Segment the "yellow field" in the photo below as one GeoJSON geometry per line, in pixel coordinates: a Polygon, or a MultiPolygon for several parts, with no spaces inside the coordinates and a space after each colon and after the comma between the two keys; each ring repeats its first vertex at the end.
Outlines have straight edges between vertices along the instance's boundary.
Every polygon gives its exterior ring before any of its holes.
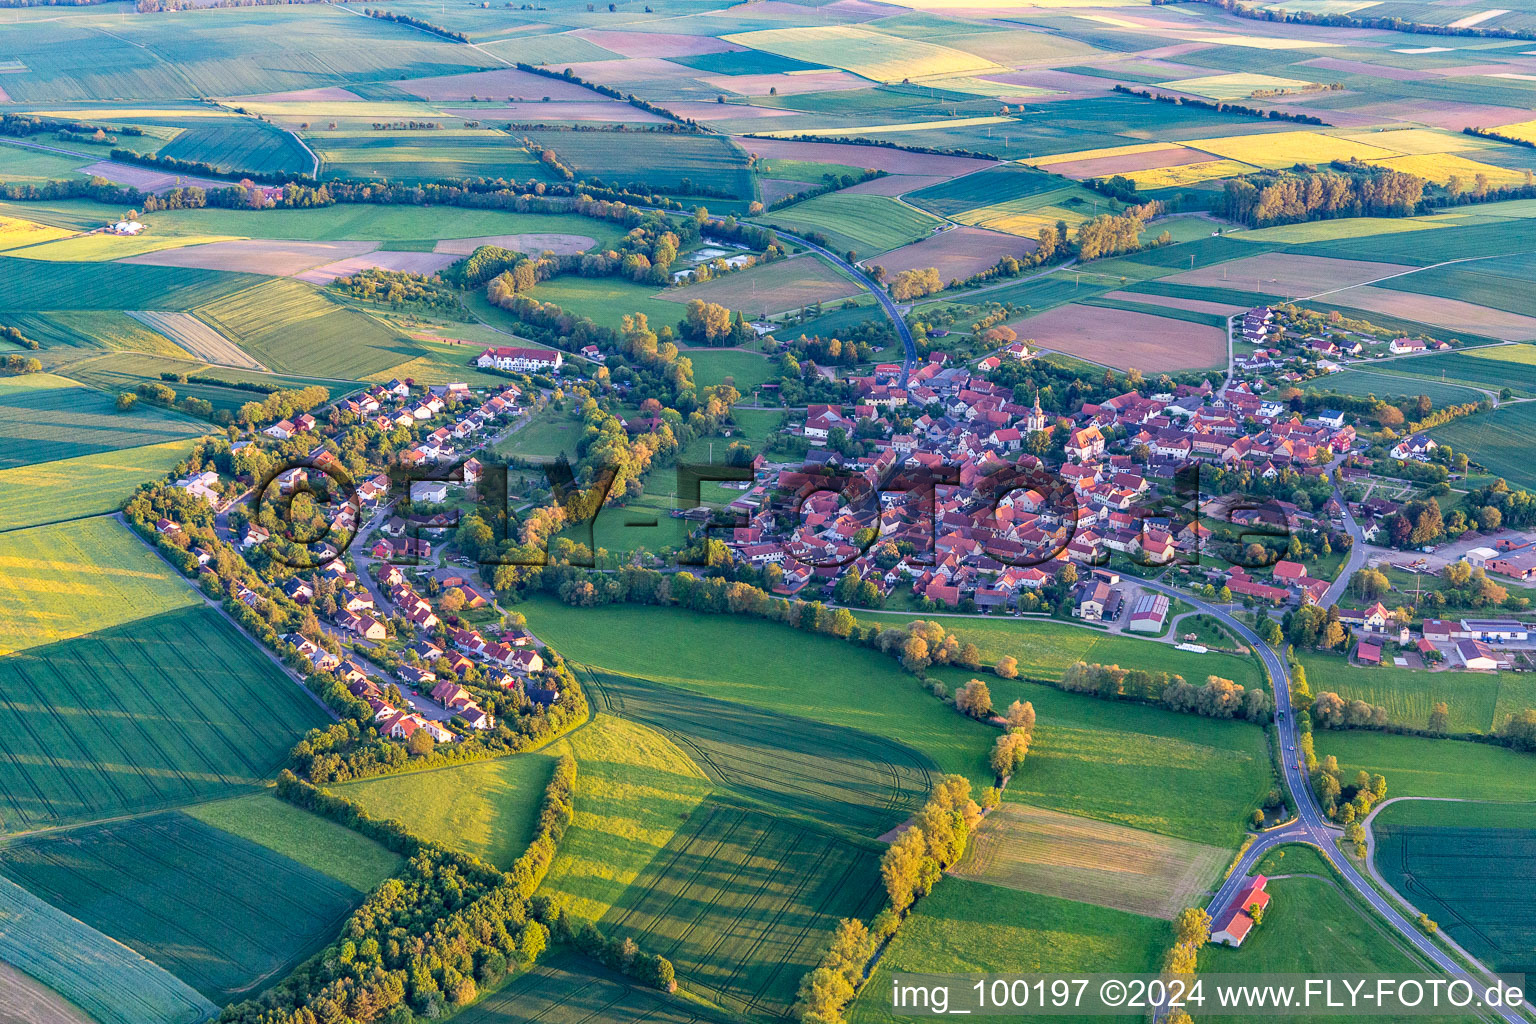
{"type": "Polygon", "coordinates": [[[964,51],[847,26],[815,26],[754,31],[723,36],[725,40],[778,55],[838,68],[881,82],[934,78],[1004,70],[1000,65],[964,51]]]}
{"type": "Polygon", "coordinates": [[[1499,144],[1453,132],[1422,128],[1385,131],[1367,131],[1337,135],[1338,138],[1361,144],[1381,147],[1402,155],[1414,155],[1459,152],[1494,148],[1499,144]]]}
{"type": "Polygon", "coordinates": [[[1053,226],[1059,221],[1064,221],[1070,229],[1092,218],[1092,211],[1085,212],[1060,206],[1046,206],[1033,209],[1022,209],[1014,203],[1023,204],[1023,200],[970,210],[953,217],[957,222],[971,226],[981,227],[1034,239],[1042,227],[1053,226]]]}
{"type": "Polygon", "coordinates": [[[35,260],[65,262],[84,262],[107,261],[169,249],[212,242],[233,240],[240,236],[152,234],[133,236],[122,236],[105,233],[94,233],[76,237],[63,239],[11,254],[15,256],[35,260]]]}
{"type": "Polygon", "coordinates": [[[24,219],[0,216],[0,251],[67,237],[74,232],[24,219]]]}
{"type": "Polygon", "coordinates": [[[1151,0],[889,0],[893,5],[920,10],[948,10],[965,9],[1004,10],[1016,8],[1105,8],[1149,6],[1151,0]]]}
{"type": "Polygon", "coordinates": [[[1453,174],[1458,176],[1469,189],[1479,173],[1484,174],[1492,185],[1521,185],[1527,181],[1526,171],[1504,168],[1472,160],[1454,154],[1443,153],[1437,154],[1407,155],[1384,159],[1373,159],[1368,162],[1419,176],[1443,186],[1453,174]]]}
{"type": "Polygon", "coordinates": [[[201,441],[197,437],[0,470],[0,492],[7,496],[0,504],[0,530],[10,530],[75,516],[101,514],[114,510],[143,482],[166,474],[201,441]]]}
{"type": "Polygon", "coordinates": [[[1083,817],[1009,802],[992,811],[977,830],[971,849],[951,874],[1006,887],[1103,906],[1170,920],[1215,882],[1229,855],[1220,848],[1083,817]]]}
{"type": "MultiPolygon", "coordinates": [[[[875,125],[847,128],[825,128],[817,130],[816,135],[833,137],[844,136],[856,136],[876,132],[884,134],[947,128],[980,126],[1015,122],[1015,118],[1003,116],[981,116],[977,117],[875,125]]],[[[792,138],[806,131],[802,128],[787,131],[762,133],[766,138],[792,138]]]]}
{"type": "Polygon", "coordinates": [[[1178,150],[1184,148],[1178,144],[1163,142],[1153,142],[1121,146],[1086,150],[1032,159],[1028,162],[1040,167],[1047,167],[1057,164],[1153,152],[1178,150]]]}
{"type": "Polygon", "coordinates": [[[1296,131],[1244,136],[1233,136],[1191,141],[1185,145],[1228,159],[1236,160],[1266,168],[1283,169],[1298,163],[1318,164],[1353,158],[1364,160],[1386,159],[1398,155],[1391,150],[1309,131],[1296,131]]]}
{"type": "Polygon", "coordinates": [[[1233,160],[1216,160],[1143,171],[1129,172],[1126,176],[1134,181],[1138,189],[1152,189],[1177,186],[1220,178],[1246,174],[1256,171],[1256,167],[1233,160]]]}
{"type": "Polygon", "coordinates": [[[1500,126],[1492,130],[1504,135],[1530,142],[1536,142],[1536,120],[1529,120],[1500,126]]]}
{"type": "Polygon", "coordinates": [[[200,598],[186,582],[174,576],[162,559],[113,518],[99,517],[50,526],[14,531],[0,535],[0,577],[5,580],[6,600],[0,603],[0,655],[82,635],[147,616],[200,603],[200,598]]]}
{"type": "Polygon", "coordinates": [[[1256,90],[1283,89],[1300,89],[1312,83],[1304,81],[1261,74],[1231,73],[1178,80],[1160,83],[1165,87],[1217,100],[1234,100],[1247,98],[1256,90]]]}

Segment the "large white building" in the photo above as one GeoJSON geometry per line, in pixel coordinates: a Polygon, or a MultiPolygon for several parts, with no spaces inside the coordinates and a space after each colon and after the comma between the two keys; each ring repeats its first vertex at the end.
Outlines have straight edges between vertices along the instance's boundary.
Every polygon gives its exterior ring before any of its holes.
{"type": "Polygon", "coordinates": [[[534,372],[557,369],[563,364],[563,353],[556,350],[551,350],[504,346],[485,349],[476,359],[476,366],[483,368],[491,367],[508,372],[534,372]]]}

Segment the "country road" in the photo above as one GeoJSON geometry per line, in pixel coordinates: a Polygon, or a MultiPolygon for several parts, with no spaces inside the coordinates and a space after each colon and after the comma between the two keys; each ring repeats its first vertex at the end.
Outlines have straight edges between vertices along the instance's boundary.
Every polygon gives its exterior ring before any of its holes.
{"type": "MultiPolygon", "coordinates": [[[[1270,848],[1288,842],[1314,843],[1336,867],[1346,883],[1422,957],[1451,976],[1479,982],[1493,973],[1469,954],[1466,958],[1475,968],[1471,974],[1399,911],[1398,907],[1375,888],[1347,858],[1337,855],[1335,841],[1343,831],[1326,819],[1314,793],[1298,747],[1298,730],[1291,700],[1289,668],[1284,658],[1247,626],[1221,607],[1157,581],[1142,581],[1142,585],[1183,600],[1216,619],[1258,652],[1272,687],[1277,713],[1277,728],[1284,781],[1298,813],[1294,824],[1260,835],[1241,858],[1207,906],[1213,918],[1228,907],[1251,869],[1270,848]]],[[[1506,1006],[1494,1012],[1510,1024],[1527,1024],[1527,1018],[1506,1006]]],[[[1346,509],[1346,521],[1357,530],[1346,509]]]]}

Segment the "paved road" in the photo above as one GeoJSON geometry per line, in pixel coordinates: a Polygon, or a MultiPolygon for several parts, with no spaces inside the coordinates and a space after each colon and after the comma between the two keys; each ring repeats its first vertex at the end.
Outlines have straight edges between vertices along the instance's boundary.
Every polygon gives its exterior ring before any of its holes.
{"type": "MultiPolygon", "coordinates": [[[[1343,832],[1326,819],[1312,789],[1298,746],[1297,718],[1291,708],[1289,669],[1285,659],[1248,627],[1223,608],[1159,582],[1141,581],[1142,585],[1181,599],[1220,621],[1258,653],[1268,675],[1279,714],[1284,715],[1277,721],[1284,781],[1299,812],[1295,824],[1258,837],[1207,907],[1213,918],[1225,909],[1248,872],[1267,849],[1285,842],[1307,842],[1317,845],[1359,896],[1430,963],[1456,978],[1469,978],[1468,972],[1398,911],[1397,907],[1370,884],[1347,858],[1335,856],[1335,840],[1343,832]]],[[[1527,1018],[1505,1007],[1496,1015],[1512,1024],[1525,1024],[1527,1018]]],[[[1475,960],[1471,961],[1476,969],[1471,979],[1478,981],[1492,972],[1475,960]]]]}
{"type": "MultiPolygon", "coordinates": [[[[1368,556],[1367,545],[1363,530],[1348,509],[1344,496],[1336,486],[1333,495],[1343,510],[1344,525],[1352,540],[1350,551],[1336,578],[1326,591],[1320,603],[1325,608],[1334,606],[1342,596],[1353,574],[1365,565],[1368,556]]],[[[1332,473],[1343,460],[1341,456],[1330,463],[1328,472],[1332,473]]]]}
{"type": "Polygon", "coordinates": [[[905,391],[911,370],[915,367],[917,356],[914,340],[901,312],[886,290],[871,279],[858,267],[841,256],[817,244],[778,229],[773,229],[779,237],[804,247],[824,257],[846,273],[873,295],[892,322],[904,346],[904,359],[900,387],[905,391]]]}

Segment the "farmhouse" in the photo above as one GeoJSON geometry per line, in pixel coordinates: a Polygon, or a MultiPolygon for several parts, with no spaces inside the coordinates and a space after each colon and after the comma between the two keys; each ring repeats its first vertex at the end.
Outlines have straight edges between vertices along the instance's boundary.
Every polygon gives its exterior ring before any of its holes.
{"type": "Polygon", "coordinates": [[[563,353],[553,350],[503,346],[487,348],[476,358],[475,363],[480,368],[493,367],[502,371],[527,373],[558,369],[563,363],[563,353]]]}
{"type": "Polygon", "coordinates": [[[1255,924],[1249,909],[1256,907],[1262,911],[1269,903],[1270,897],[1265,888],[1268,879],[1262,875],[1256,875],[1251,881],[1213,922],[1209,939],[1213,943],[1237,947],[1241,945],[1255,924]]]}

